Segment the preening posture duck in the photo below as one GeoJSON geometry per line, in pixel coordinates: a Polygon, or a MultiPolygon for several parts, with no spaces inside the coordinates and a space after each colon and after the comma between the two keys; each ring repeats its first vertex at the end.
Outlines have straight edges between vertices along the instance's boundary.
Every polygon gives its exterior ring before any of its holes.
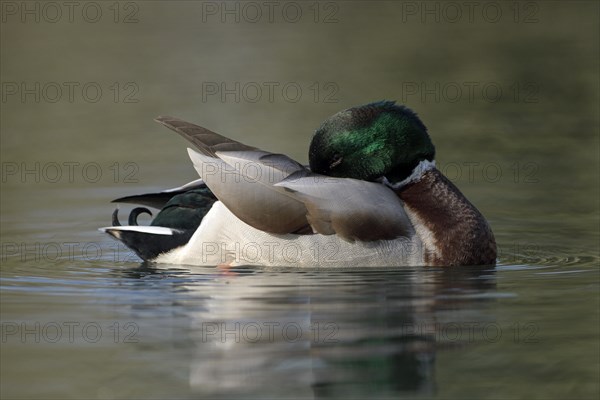
{"type": "Polygon", "coordinates": [[[158,117],[156,121],[180,134],[196,147],[187,152],[201,178],[175,189],[120,198],[113,201],[137,204],[161,210],[148,226],[137,225],[137,216],[151,211],[140,206],[129,213],[129,226],[121,226],[115,209],[111,226],[100,229],[121,241],[144,260],[159,263],[195,265],[255,265],[300,267],[493,265],[497,259],[494,235],[484,217],[435,166],[435,150],[425,126],[413,111],[392,101],[381,101],[341,111],[324,121],[314,134],[309,150],[309,168],[282,154],[271,153],[237,142],[199,126],[171,117],[158,117]]]}

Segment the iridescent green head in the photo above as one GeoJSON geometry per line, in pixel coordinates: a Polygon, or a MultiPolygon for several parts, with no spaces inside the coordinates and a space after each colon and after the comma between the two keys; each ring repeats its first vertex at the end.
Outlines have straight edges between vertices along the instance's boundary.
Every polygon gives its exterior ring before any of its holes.
{"type": "Polygon", "coordinates": [[[342,111],[328,118],[317,130],[311,142],[309,153],[310,168],[314,172],[330,176],[350,178],[373,181],[385,176],[390,183],[400,182],[408,177],[421,160],[434,161],[435,149],[424,125],[413,111],[403,106],[396,105],[394,101],[380,101],[342,111]]]}

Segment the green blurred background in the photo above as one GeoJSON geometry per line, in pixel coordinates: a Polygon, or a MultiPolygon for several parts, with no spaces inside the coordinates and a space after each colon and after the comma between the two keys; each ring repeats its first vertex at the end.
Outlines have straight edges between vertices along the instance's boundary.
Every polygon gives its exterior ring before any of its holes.
{"type": "MultiPolygon", "coordinates": [[[[539,344],[516,347],[507,340],[489,346],[464,348],[438,355],[436,379],[441,398],[595,397],[598,392],[598,364],[599,128],[599,2],[595,1],[502,1],[496,2],[380,1],[238,2],[165,1],[80,2],[72,9],[63,3],[1,1],[0,48],[1,103],[0,128],[2,175],[0,196],[2,244],[93,241],[107,247],[112,242],[95,230],[110,223],[111,199],[148,190],[173,187],[197,178],[185,151],[186,141],[152,121],[158,115],[171,115],[194,122],[232,138],[306,162],[311,135],[324,118],[344,108],[382,99],[396,100],[415,110],[426,124],[437,148],[437,164],[490,221],[499,244],[498,291],[445,305],[445,298],[438,319],[484,317],[506,322],[533,321],[541,328],[539,344]],[[480,308],[480,301],[497,295],[497,300],[480,308]],[[535,275],[539,268],[551,268],[549,275],[535,275]]],[[[199,277],[137,274],[137,259],[117,264],[109,258],[24,261],[3,246],[1,308],[3,321],[135,320],[141,327],[142,339],[140,346],[57,346],[26,343],[2,346],[2,397],[193,397],[182,360],[193,364],[211,357],[194,338],[196,321],[228,315],[271,318],[275,309],[285,315],[303,295],[315,304],[330,295],[358,297],[321,305],[322,316],[342,322],[355,312],[354,302],[374,302],[374,310],[393,311],[396,303],[378,303],[393,290],[405,290],[416,305],[415,320],[423,316],[422,301],[438,301],[425,285],[378,287],[386,296],[361,298],[362,285],[345,292],[348,276],[335,275],[321,293],[318,282],[276,274],[257,278],[257,288],[288,287],[271,293],[274,304],[260,302],[265,293],[257,290],[247,302],[259,311],[234,313],[209,302],[204,310],[205,292],[218,298],[228,285],[195,287],[199,277]],[[287,280],[299,279],[297,289],[287,280]],[[41,386],[30,385],[32,375],[41,386]]],[[[237,352],[223,353],[229,383],[240,381],[231,366],[237,363],[237,352]]],[[[368,341],[374,332],[366,319],[357,321],[368,341]]],[[[394,375],[377,375],[383,368],[368,370],[386,383],[394,382],[394,375]]],[[[442,279],[440,286],[462,296],[463,290],[442,279]]],[[[236,310],[236,291],[220,301],[236,310]]],[[[381,323],[398,320],[398,314],[382,314],[381,323]]],[[[266,372],[267,382],[290,383],[266,372]]],[[[383,273],[377,278],[394,283],[396,278],[383,273]]],[[[377,387],[367,383],[362,388],[377,394],[377,387]]],[[[364,311],[362,319],[380,314],[364,311]]],[[[251,392],[259,396],[264,384],[251,392]]]]}
{"type": "MultiPolygon", "coordinates": [[[[394,99],[416,110],[428,127],[438,150],[438,165],[493,219],[526,215],[561,222],[561,230],[598,221],[598,3],[587,1],[497,2],[456,3],[432,2],[284,2],[269,6],[257,2],[140,1],[83,3],[71,9],[61,3],[49,7],[39,2],[3,2],[1,64],[3,90],[1,128],[2,161],[19,164],[16,174],[10,165],[2,182],[2,214],[22,213],[23,201],[35,208],[25,191],[33,177],[20,178],[21,169],[35,168],[35,163],[59,162],[63,177],[51,187],[62,187],[69,169],[62,162],[99,162],[103,179],[91,185],[76,168],[75,181],[85,188],[124,183],[109,167],[116,162],[125,175],[124,163],[136,162],[138,183],[164,188],[196,178],[185,153],[185,142],[152,121],[158,115],[174,115],[200,124],[223,134],[272,151],[283,152],[305,163],[310,136],[323,119],[341,109],[381,99],[394,99]]],[[[572,233],[589,235],[589,229],[572,233]]]]}

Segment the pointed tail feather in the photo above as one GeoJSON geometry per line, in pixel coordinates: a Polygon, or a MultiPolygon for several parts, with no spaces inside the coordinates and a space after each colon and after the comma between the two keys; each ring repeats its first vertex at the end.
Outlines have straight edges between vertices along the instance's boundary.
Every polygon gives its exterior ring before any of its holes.
{"type": "Polygon", "coordinates": [[[159,116],[155,121],[176,132],[196,146],[196,148],[206,155],[215,158],[217,157],[216,152],[222,151],[258,150],[256,148],[249,146],[228,138],[202,127],[182,120],[177,118],[166,116],[159,116]]]}

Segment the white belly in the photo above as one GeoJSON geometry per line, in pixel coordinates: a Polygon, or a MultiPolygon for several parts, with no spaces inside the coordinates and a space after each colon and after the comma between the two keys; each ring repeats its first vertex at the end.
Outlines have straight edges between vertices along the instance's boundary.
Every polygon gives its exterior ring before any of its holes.
{"type": "Polygon", "coordinates": [[[258,230],[241,221],[220,202],[216,202],[204,218],[200,226],[186,245],[159,256],[155,261],[159,263],[211,266],[220,264],[303,267],[396,266],[412,266],[423,265],[422,244],[416,235],[393,240],[370,242],[347,242],[334,235],[297,235],[293,234],[275,235],[258,230]]]}

